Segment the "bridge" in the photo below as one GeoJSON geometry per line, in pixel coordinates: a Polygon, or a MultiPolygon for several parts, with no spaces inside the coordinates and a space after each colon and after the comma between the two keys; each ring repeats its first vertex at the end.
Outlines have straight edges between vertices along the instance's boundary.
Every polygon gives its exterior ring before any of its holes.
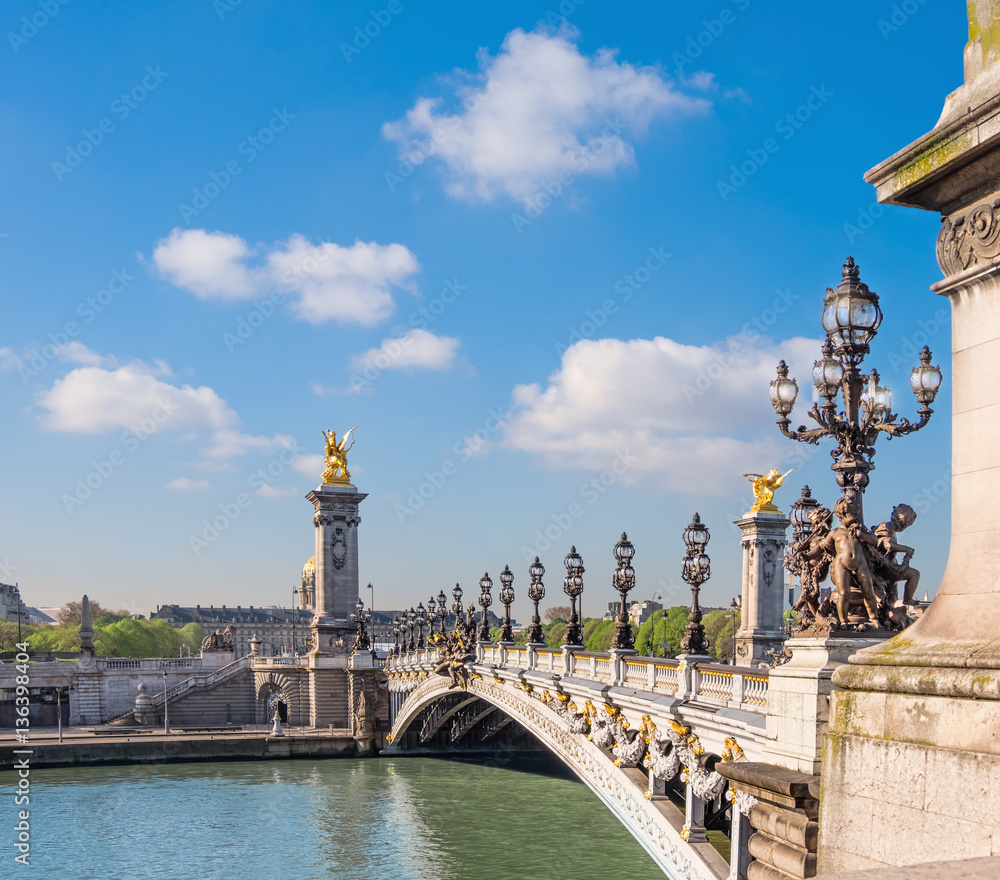
{"type": "Polygon", "coordinates": [[[746,877],[749,812],[757,801],[750,793],[735,790],[718,771],[719,764],[764,760],[770,672],[766,669],[725,666],[701,655],[659,660],[625,652],[595,653],[576,649],[479,643],[464,686],[433,672],[444,657],[435,647],[389,656],[384,670],[388,682],[391,730],[386,752],[448,749],[463,745],[489,747],[500,731],[516,725],[555,754],[592,790],[635,837],[666,874],[675,880],[711,880],[746,877]]]}

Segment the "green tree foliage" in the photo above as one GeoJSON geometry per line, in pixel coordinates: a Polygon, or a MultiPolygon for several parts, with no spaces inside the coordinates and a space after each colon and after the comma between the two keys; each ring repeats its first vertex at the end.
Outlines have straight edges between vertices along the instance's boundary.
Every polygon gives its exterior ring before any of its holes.
{"type": "Polygon", "coordinates": [[[565,643],[567,629],[567,625],[564,621],[556,620],[543,630],[544,637],[549,648],[557,648],[565,643]]]}
{"type": "Polygon", "coordinates": [[[95,647],[100,655],[115,657],[133,657],[174,656],[174,654],[164,655],[158,653],[156,636],[137,620],[126,618],[103,628],[95,634],[95,647]]]}
{"type": "Polygon", "coordinates": [[[734,627],[734,616],[732,612],[720,609],[707,613],[703,619],[706,635],[710,641],[709,652],[721,662],[730,662],[733,656],[734,648],[734,635],[739,623],[739,614],[735,616],[736,623],[734,627]]]}
{"type": "Polygon", "coordinates": [[[596,625],[590,628],[589,634],[585,631],[585,646],[587,651],[602,652],[606,652],[611,650],[616,629],[615,621],[611,620],[595,620],[596,625]]]}
{"type": "Polygon", "coordinates": [[[196,654],[200,652],[201,646],[206,634],[202,626],[197,623],[193,622],[187,624],[178,631],[180,638],[180,643],[187,646],[192,654],[196,654]]]}
{"type": "Polygon", "coordinates": [[[671,647],[665,656],[674,657],[680,652],[680,644],[687,621],[688,609],[683,606],[675,606],[668,609],[655,611],[640,627],[635,637],[635,646],[638,653],[644,656],[664,656],[660,643],[668,643],[671,647]]]}
{"type": "MultiPolygon", "coordinates": [[[[65,607],[56,612],[57,621],[60,625],[64,626],[72,624],[80,625],[82,617],[82,602],[76,601],[67,603],[65,607]]],[[[92,623],[98,619],[109,615],[112,613],[109,609],[105,609],[95,600],[90,600],[90,610],[92,623]]]]}

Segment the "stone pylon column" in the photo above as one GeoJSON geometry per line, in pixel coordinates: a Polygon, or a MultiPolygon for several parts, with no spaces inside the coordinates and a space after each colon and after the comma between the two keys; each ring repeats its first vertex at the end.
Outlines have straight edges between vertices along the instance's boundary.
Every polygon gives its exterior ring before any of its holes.
{"type": "Polygon", "coordinates": [[[787,528],[791,521],[781,512],[752,511],[735,523],[742,530],[743,565],[741,623],[735,639],[737,664],[742,665],[755,665],[765,660],[768,651],[781,645],[786,637],[783,628],[783,614],[785,606],[785,591],[783,567],[787,528]]]}
{"type": "Polygon", "coordinates": [[[352,486],[323,484],[305,497],[314,504],[315,548],[315,611],[312,627],[321,636],[314,649],[323,652],[323,637],[347,635],[356,628],[349,619],[359,596],[358,527],[360,520],[358,510],[360,503],[368,496],[352,486]]]}
{"type": "MultiPolygon", "coordinates": [[[[915,207],[941,214],[942,224],[937,243],[937,259],[945,278],[930,288],[950,301],[952,317],[952,507],[950,556],[944,578],[929,611],[897,637],[859,652],[833,673],[828,738],[823,750],[819,864],[821,874],[997,854],[997,814],[1000,809],[1000,597],[1000,442],[1000,174],[1000,0],[968,0],[969,36],[964,58],[965,83],[946,98],[943,113],[933,130],[865,174],[881,203],[915,207]]],[[[935,480],[940,463],[929,457],[922,479],[935,480]]]]}

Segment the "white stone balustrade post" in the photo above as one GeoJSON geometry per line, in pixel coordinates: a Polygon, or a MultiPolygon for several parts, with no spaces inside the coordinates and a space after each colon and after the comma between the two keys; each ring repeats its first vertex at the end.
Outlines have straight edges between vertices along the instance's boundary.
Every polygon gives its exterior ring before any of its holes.
{"type": "Polygon", "coordinates": [[[742,673],[734,673],[732,677],[732,693],[731,700],[738,704],[743,704],[744,688],[744,678],[742,673]]]}
{"type": "Polygon", "coordinates": [[[749,851],[749,839],[753,831],[749,818],[733,803],[731,809],[732,816],[730,842],[731,840],[730,871],[727,880],[747,880],[747,871],[752,858],[749,851]]]}
{"type": "Polygon", "coordinates": [[[687,843],[699,843],[708,842],[706,829],[704,824],[705,808],[705,802],[695,795],[690,784],[685,786],[685,823],[682,833],[682,838],[686,834],[687,843]]]}

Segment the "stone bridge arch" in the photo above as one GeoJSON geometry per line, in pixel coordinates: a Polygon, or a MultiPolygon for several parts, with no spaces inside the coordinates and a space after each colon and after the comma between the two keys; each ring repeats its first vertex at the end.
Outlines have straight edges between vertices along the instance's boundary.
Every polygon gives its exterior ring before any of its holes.
{"type": "MultiPolygon", "coordinates": [[[[639,768],[627,769],[616,767],[612,758],[584,735],[572,731],[566,721],[539,699],[543,692],[508,680],[473,678],[466,693],[495,706],[527,730],[568,766],[576,776],[592,790],[639,842],[671,880],[715,880],[728,874],[730,868],[710,843],[687,843],[682,836],[684,817],[670,803],[646,798],[647,773],[639,768]]],[[[398,709],[386,753],[401,752],[404,737],[427,707],[456,693],[444,676],[430,676],[409,693],[398,709]]]]}
{"type": "Polygon", "coordinates": [[[269,705],[276,697],[284,703],[287,717],[282,722],[297,725],[308,722],[308,711],[300,699],[298,679],[281,671],[255,672],[256,721],[262,724],[270,723],[273,713],[269,705]]]}

